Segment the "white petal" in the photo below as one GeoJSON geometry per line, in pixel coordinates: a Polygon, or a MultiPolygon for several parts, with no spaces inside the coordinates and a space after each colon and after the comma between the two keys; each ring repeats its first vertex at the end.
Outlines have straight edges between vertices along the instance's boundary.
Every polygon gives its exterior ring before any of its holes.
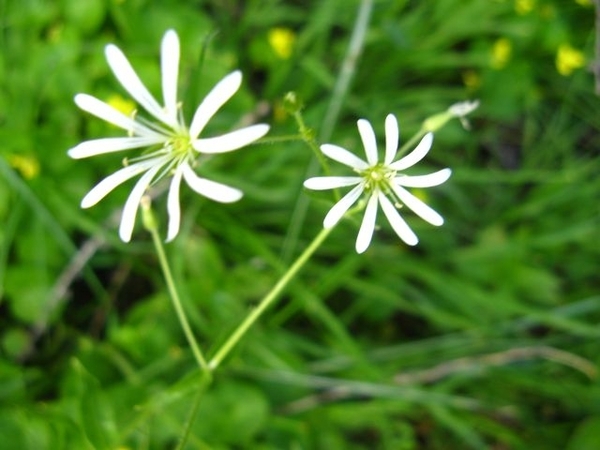
{"type": "Polygon", "coordinates": [[[183,173],[183,169],[188,163],[184,163],[177,168],[170,183],[167,202],[167,208],[169,219],[168,226],[168,230],[166,242],[172,241],[178,233],[180,226],[180,207],[179,194],[181,181],[183,173]]]}
{"type": "Polygon", "coordinates": [[[121,221],[119,229],[119,235],[122,241],[126,242],[130,241],[134,226],[137,213],[141,200],[152,180],[163,165],[156,165],[146,172],[137,182],[127,199],[123,209],[121,221]]]}
{"type": "Polygon", "coordinates": [[[374,192],[369,199],[357,238],[356,243],[356,250],[359,254],[364,252],[368,247],[372,238],[375,226],[377,211],[378,197],[374,192]]]}
{"type": "Polygon", "coordinates": [[[439,171],[430,174],[417,176],[401,175],[394,178],[394,182],[401,186],[410,187],[426,188],[441,185],[450,178],[451,171],[448,167],[439,171]]]}
{"type": "Polygon", "coordinates": [[[145,161],[125,167],[110,175],[102,180],[93,188],[88,192],[81,202],[81,208],[87,208],[93,206],[105,197],[109,193],[118,186],[128,180],[158,164],[160,164],[159,159],[150,159],[152,160],[145,161]]]}
{"type": "Polygon", "coordinates": [[[357,122],[359,133],[361,137],[369,165],[374,166],[378,161],[377,148],[376,137],[373,129],[371,125],[367,120],[363,119],[359,119],[357,122]]]}
{"type": "Polygon", "coordinates": [[[347,177],[327,176],[322,177],[315,177],[307,179],[304,183],[304,187],[314,190],[325,190],[338,188],[342,187],[351,186],[358,184],[362,181],[362,177],[347,177]]]}
{"type": "Polygon", "coordinates": [[[173,124],[165,113],[163,109],[143,84],[137,75],[127,59],[120,49],[114,45],[110,44],[105,47],[105,53],[108,63],[117,79],[133,98],[152,115],[161,121],[171,126],[175,126],[178,124],[173,124]]]}
{"type": "Polygon", "coordinates": [[[79,108],[103,120],[134,134],[147,137],[152,136],[157,137],[162,135],[147,127],[120,112],[106,103],[94,97],[87,94],[77,94],[74,99],[75,102],[79,108]]]}
{"type": "Polygon", "coordinates": [[[479,106],[479,100],[472,101],[465,101],[453,104],[447,110],[456,117],[463,117],[469,114],[479,106]]]}
{"type": "Polygon", "coordinates": [[[422,139],[414,150],[410,153],[399,160],[389,165],[389,167],[395,170],[402,170],[412,166],[422,160],[429,151],[431,147],[433,140],[433,133],[427,133],[422,139]]]}
{"type": "Polygon", "coordinates": [[[245,146],[263,137],[269,131],[269,126],[264,124],[258,124],[230,132],[223,135],[211,138],[203,138],[193,141],[192,145],[198,152],[212,154],[219,153],[223,153],[235,150],[245,146]]]}
{"type": "Polygon", "coordinates": [[[336,225],[348,210],[356,201],[360,196],[364,190],[363,183],[356,186],[337,202],[330,210],[325,217],[323,223],[324,228],[331,228],[336,225]]]}
{"type": "Polygon", "coordinates": [[[189,132],[191,140],[195,140],[212,117],[221,107],[225,103],[231,98],[240,87],[242,79],[242,75],[240,71],[234,71],[226,76],[216,84],[213,88],[203,100],[197,109],[192,120],[189,132]]]}
{"type": "Polygon", "coordinates": [[[199,194],[218,202],[225,203],[235,202],[241,198],[243,194],[240,190],[203,178],[197,176],[195,172],[187,165],[183,165],[183,175],[188,185],[199,194]]]}
{"type": "Polygon", "coordinates": [[[398,236],[407,244],[413,246],[418,243],[418,239],[416,235],[401,216],[397,209],[385,195],[379,192],[379,200],[383,211],[392,227],[398,236]]]}
{"type": "Polygon", "coordinates": [[[345,149],[336,145],[330,144],[324,144],[320,146],[320,148],[323,154],[336,161],[340,163],[355,169],[363,170],[368,168],[369,164],[362,160],[352,153],[345,149]]]}
{"type": "Polygon", "coordinates": [[[399,130],[398,123],[396,118],[393,114],[389,114],[386,118],[385,123],[386,148],[385,155],[384,164],[387,165],[391,164],[397,152],[399,140],[399,130]]]}
{"type": "Polygon", "coordinates": [[[433,225],[438,226],[442,225],[444,221],[441,215],[440,215],[434,210],[404,188],[392,182],[392,189],[402,203],[403,203],[422,219],[433,225]]]}
{"type": "Polygon", "coordinates": [[[178,72],[180,53],[180,49],[178,36],[174,30],[168,30],[163,37],[161,45],[161,71],[163,96],[165,107],[165,114],[168,116],[171,123],[177,123],[177,92],[178,72]]]}
{"type": "Polygon", "coordinates": [[[78,159],[125,150],[158,144],[166,140],[162,137],[147,137],[126,137],[104,138],[85,141],[68,150],[68,154],[71,158],[78,159]]]}

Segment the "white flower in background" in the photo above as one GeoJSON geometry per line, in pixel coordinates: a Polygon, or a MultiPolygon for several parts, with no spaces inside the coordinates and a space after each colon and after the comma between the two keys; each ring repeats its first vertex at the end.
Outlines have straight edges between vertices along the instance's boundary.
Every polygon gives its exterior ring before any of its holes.
{"type": "Polygon", "coordinates": [[[196,192],[215,201],[225,203],[237,201],[243,196],[240,190],[198,176],[193,169],[198,154],[213,154],[233,151],[249,144],[264,136],[270,128],[264,124],[254,125],[214,137],[199,137],[209,120],[234,94],[241,86],[242,74],[238,71],[232,72],[217,83],[197,108],[189,128],[184,123],[177,97],[177,82],[180,51],[178,37],[175,31],[169,30],[164,35],[161,46],[161,70],[164,107],[160,105],[143,84],[122,52],[114,45],[108,45],[105,50],[107,61],[115,76],[132,97],[158,122],[152,122],[143,118],[126,116],[108,104],[92,96],[85,94],[75,95],[75,102],[83,110],[127,131],[128,136],[96,139],[83,142],[67,151],[70,157],[77,159],[150,146],[150,150],[135,158],[128,158],[125,166],[100,182],[83,198],[81,205],[84,209],[93,206],[119,185],[142,173],[125,203],[119,231],[120,238],[126,242],[130,241],[141,199],[150,186],[166,176],[172,176],[168,193],[167,206],[169,218],[167,240],[171,240],[177,235],[180,225],[180,215],[179,190],[182,178],[196,192]]]}
{"type": "Polygon", "coordinates": [[[330,158],[352,168],[358,174],[354,176],[334,176],[314,177],[303,182],[306,188],[314,190],[325,190],[353,186],[353,188],[334,205],[325,217],[323,225],[326,229],[336,225],[349,209],[364,193],[368,197],[365,211],[356,242],[356,251],[361,254],[368,248],[374,231],[378,206],[380,206],[395,232],[407,245],[417,245],[418,238],[398,212],[398,208],[405,205],[424,220],[436,226],[443,225],[443,218],[436,212],[407,190],[407,187],[423,188],[436,186],[445,182],[450,176],[451,170],[447,168],[430,174],[413,176],[405,175],[402,171],[414,165],[424,158],[430,149],[433,141],[433,133],[427,133],[412,152],[396,161],[394,159],[397,153],[399,137],[398,123],[394,115],[390,114],[386,118],[385,124],[386,140],[385,154],[383,162],[379,162],[375,133],[368,120],[360,119],[357,123],[367,158],[366,162],[342,147],[326,143],[320,147],[322,152],[330,158]]]}

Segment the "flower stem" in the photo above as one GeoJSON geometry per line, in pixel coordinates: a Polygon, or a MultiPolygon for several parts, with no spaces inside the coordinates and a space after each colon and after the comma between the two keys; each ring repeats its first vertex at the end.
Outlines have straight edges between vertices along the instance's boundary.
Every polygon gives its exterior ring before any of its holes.
{"type": "Polygon", "coordinates": [[[150,202],[148,197],[142,198],[142,207],[144,223],[145,228],[151,233],[152,238],[168,290],[175,310],[181,326],[199,367],[202,371],[210,376],[210,371],[205,358],[194,336],[188,321],[179,296],[164,249],[162,241],[159,235],[157,224],[151,209],[150,202]]]}
{"type": "Polygon", "coordinates": [[[412,150],[417,142],[424,137],[427,132],[425,129],[422,128],[416,133],[400,147],[396,154],[396,158],[403,156],[410,150],[412,150]]]}
{"type": "Polygon", "coordinates": [[[281,292],[304,265],[332,230],[331,228],[322,230],[290,267],[266,296],[262,299],[258,305],[244,320],[234,331],[211,359],[208,365],[210,370],[215,370],[249,329],[258,319],[263,313],[278,297],[281,292]]]}

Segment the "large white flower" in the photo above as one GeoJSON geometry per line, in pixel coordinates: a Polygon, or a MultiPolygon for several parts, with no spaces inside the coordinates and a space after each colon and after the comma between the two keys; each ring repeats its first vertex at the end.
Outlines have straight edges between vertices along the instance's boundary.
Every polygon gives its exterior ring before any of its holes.
{"type": "Polygon", "coordinates": [[[334,176],[314,177],[303,182],[306,188],[314,190],[326,190],[352,186],[354,187],[334,205],[325,217],[323,224],[326,229],[336,225],[355,202],[364,194],[368,197],[365,212],[356,242],[356,252],[361,253],[367,249],[371,241],[375,226],[377,212],[379,204],[396,234],[408,245],[417,245],[418,238],[398,212],[398,208],[405,205],[423,219],[436,226],[443,225],[443,217],[404,188],[411,187],[424,188],[440,185],[450,177],[451,170],[447,168],[430,174],[411,176],[401,172],[417,163],[430,151],[433,139],[433,133],[427,133],[412,152],[396,161],[399,137],[398,122],[393,114],[386,116],[385,126],[386,140],[384,162],[379,162],[375,133],[370,123],[363,119],[358,120],[357,125],[364,146],[367,162],[361,159],[342,147],[326,143],[320,147],[322,152],[331,159],[350,167],[356,172],[358,176],[334,176]]]}
{"type": "Polygon", "coordinates": [[[219,81],[199,105],[188,128],[184,123],[177,97],[177,82],[180,50],[178,37],[175,31],[169,29],[163,37],[161,47],[161,67],[163,99],[165,105],[160,105],[143,84],[120,49],[111,44],[106,47],[105,52],[108,63],[117,79],[129,93],[158,123],[138,117],[128,117],[103,101],[86,94],[77,94],[74,101],[81,109],[127,131],[128,136],[96,139],[83,142],[67,151],[70,157],[78,159],[103,154],[145,147],[153,149],[139,157],[129,159],[125,166],[96,185],[82,200],[81,205],[84,209],[93,206],[119,185],[138,175],[143,174],[135,185],[125,204],[119,230],[120,238],[126,242],[130,241],[141,199],[149,187],[165,176],[172,175],[168,194],[167,205],[169,217],[167,241],[172,240],[178,233],[180,225],[179,187],[183,178],[194,191],[213,200],[225,203],[237,201],[243,196],[240,190],[198,176],[193,169],[198,155],[222,153],[238,149],[264,137],[270,126],[263,124],[254,125],[214,137],[200,137],[208,121],[235,93],[241,85],[242,75],[240,71],[234,71],[219,81]]]}

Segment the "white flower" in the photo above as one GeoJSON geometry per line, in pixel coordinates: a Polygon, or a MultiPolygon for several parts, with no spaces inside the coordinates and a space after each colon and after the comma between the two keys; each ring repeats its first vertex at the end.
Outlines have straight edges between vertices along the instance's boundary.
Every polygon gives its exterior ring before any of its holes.
{"type": "Polygon", "coordinates": [[[219,81],[199,105],[188,128],[184,123],[177,97],[177,84],[179,60],[179,40],[175,31],[169,29],[163,37],[161,47],[161,70],[164,107],[160,105],[143,84],[122,52],[112,44],[106,47],[105,52],[108,63],[117,79],[129,93],[157,122],[152,122],[143,118],[126,116],[108,104],[90,95],[82,94],[75,95],[75,102],[83,110],[127,131],[129,136],[96,139],[83,142],[67,151],[70,157],[78,159],[103,154],[151,146],[153,150],[128,160],[126,166],[101,181],[83,198],[81,205],[84,209],[93,206],[119,185],[138,175],[143,174],[136,183],[125,204],[119,230],[120,238],[126,242],[130,241],[141,199],[150,185],[168,175],[172,175],[168,194],[167,205],[169,218],[167,240],[171,240],[178,234],[180,223],[179,187],[183,178],[194,191],[213,200],[225,203],[237,201],[242,197],[242,191],[198,176],[193,169],[198,154],[213,154],[233,151],[249,144],[264,136],[270,128],[264,124],[254,125],[214,137],[200,137],[208,121],[235,93],[241,85],[242,75],[240,71],[234,71],[219,81]]]}
{"type": "Polygon", "coordinates": [[[365,193],[368,198],[365,212],[356,242],[356,252],[361,253],[367,249],[371,241],[375,226],[377,212],[379,204],[396,234],[408,245],[417,245],[418,238],[398,212],[402,204],[406,206],[427,222],[440,227],[443,223],[443,218],[405,188],[412,187],[422,188],[440,185],[450,177],[451,170],[447,168],[430,174],[413,176],[403,174],[402,171],[418,163],[430,150],[433,139],[433,133],[427,133],[412,152],[394,162],[398,147],[399,135],[398,123],[394,115],[390,114],[386,118],[385,124],[386,140],[384,162],[379,162],[375,133],[370,123],[362,118],[357,123],[367,158],[366,162],[342,147],[326,143],[320,147],[322,152],[330,158],[352,168],[358,176],[336,176],[314,177],[305,181],[304,186],[309,189],[322,190],[353,186],[353,188],[334,205],[325,217],[323,225],[326,229],[336,225],[354,203],[365,193]]]}

